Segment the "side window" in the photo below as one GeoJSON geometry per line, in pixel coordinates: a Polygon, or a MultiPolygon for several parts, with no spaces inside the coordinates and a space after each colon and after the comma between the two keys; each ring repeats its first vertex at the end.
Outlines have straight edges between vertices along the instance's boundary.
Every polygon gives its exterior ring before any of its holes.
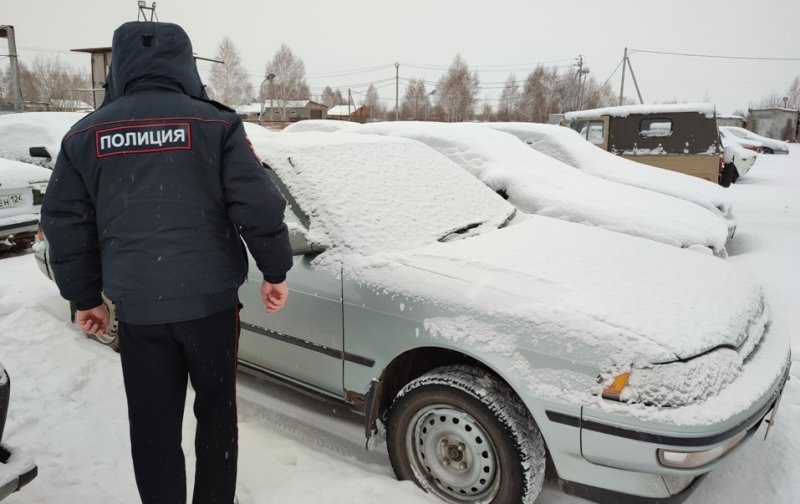
{"type": "Polygon", "coordinates": [[[580,120],[578,121],[571,121],[569,125],[570,128],[579,133],[582,137],[586,138],[587,132],[587,126],[588,122],[584,120],[580,120]]]}
{"type": "Polygon", "coordinates": [[[664,137],[668,137],[672,135],[672,120],[664,118],[655,118],[653,119],[642,119],[640,122],[639,133],[642,138],[664,137]]]}
{"type": "Polygon", "coordinates": [[[605,125],[604,121],[600,120],[593,120],[588,122],[587,133],[587,139],[592,143],[598,145],[604,143],[605,130],[604,132],[605,125]]]}

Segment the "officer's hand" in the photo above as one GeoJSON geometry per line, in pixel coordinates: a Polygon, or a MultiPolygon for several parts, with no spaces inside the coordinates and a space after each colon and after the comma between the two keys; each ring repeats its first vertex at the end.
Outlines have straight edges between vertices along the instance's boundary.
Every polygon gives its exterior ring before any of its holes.
{"type": "Polygon", "coordinates": [[[88,310],[76,310],[75,315],[75,322],[81,330],[88,334],[97,336],[106,335],[110,324],[110,315],[105,305],[102,304],[88,310]]]}
{"type": "Polygon", "coordinates": [[[261,296],[267,313],[274,313],[281,309],[284,305],[288,296],[288,288],[285,281],[278,284],[272,284],[266,281],[262,282],[261,296]]]}

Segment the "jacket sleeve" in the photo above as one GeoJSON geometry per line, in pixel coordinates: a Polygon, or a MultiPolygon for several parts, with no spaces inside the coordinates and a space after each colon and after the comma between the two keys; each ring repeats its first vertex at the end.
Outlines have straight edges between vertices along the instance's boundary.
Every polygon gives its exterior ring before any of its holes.
{"type": "Polygon", "coordinates": [[[241,120],[237,118],[229,131],[225,142],[222,171],[223,187],[229,218],[243,238],[265,280],[271,283],[279,283],[285,280],[286,274],[292,265],[292,254],[287,227],[284,222],[285,199],[269,179],[265,169],[254,154],[245,133],[241,120]]]}
{"type": "Polygon", "coordinates": [[[102,272],[96,223],[95,208],[78,171],[68,158],[62,143],[62,147],[45,193],[40,224],[48,242],[50,264],[62,297],[75,303],[78,310],[86,310],[102,304],[102,272]]]}

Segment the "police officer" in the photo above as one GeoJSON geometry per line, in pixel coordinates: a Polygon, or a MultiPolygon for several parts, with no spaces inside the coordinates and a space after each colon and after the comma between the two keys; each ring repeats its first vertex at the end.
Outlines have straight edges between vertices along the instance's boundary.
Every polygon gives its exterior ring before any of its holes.
{"type": "Polygon", "coordinates": [[[188,377],[195,391],[194,413],[197,419],[194,504],[234,502],[237,453],[237,427],[235,377],[239,330],[237,293],[246,276],[248,263],[243,238],[264,277],[261,295],[268,313],[281,309],[288,295],[284,277],[291,266],[291,250],[283,215],[285,202],[252,151],[239,118],[229,109],[208,100],[196,68],[189,37],[177,24],[134,22],[124,24],[114,32],[112,63],[103,106],[76,124],[64,138],[42,210],[42,226],[49,243],[52,269],[62,296],[76,304],[76,323],[89,334],[106,333],[110,317],[102,302],[101,290],[113,301],[119,323],[120,354],[128,406],[133,465],[142,502],[177,504],[186,502],[185,462],[181,446],[182,423],[188,377]]]}

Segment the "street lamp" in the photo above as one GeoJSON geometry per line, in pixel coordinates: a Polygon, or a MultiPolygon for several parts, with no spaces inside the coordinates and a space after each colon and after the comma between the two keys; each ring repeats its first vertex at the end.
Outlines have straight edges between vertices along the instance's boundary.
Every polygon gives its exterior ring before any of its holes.
{"type": "Polygon", "coordinates": [[[783,97],[782,99],[784,103],[784,108],[787,108],[788,97],[783,97]]]}
{"type": "MultiPolygon", "coordinates": [[[[265,102],[264,89],[264,85],[269,81],[272,86],[272,81],[275,77],[275,73],[268,73],[265,77],[260,86],[261,105],[260,112],[258,118],[258,124],[261,125],[262,123],[262,118],[264,110],[265,102]]],[[[272,106],[273,108],[272,99],[272,93],[270,99],[270,112],[272,115],[272,106]]]]}

